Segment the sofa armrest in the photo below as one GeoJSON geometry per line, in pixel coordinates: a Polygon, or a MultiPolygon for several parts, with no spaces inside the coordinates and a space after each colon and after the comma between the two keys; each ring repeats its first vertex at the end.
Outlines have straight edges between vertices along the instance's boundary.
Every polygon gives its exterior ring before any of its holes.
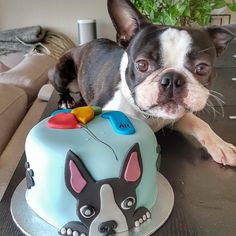
{"type": "Polygon", "coordinates": [[[8,85],[0,84],[0,92],[1,96],[0,101],[0,149],[0,155],[9,141],[11,137],[20,123],[24,116],[27,110],[27,96],[25,92],[21,89],[17,87],[8,85]]]}
{"type": "Polygon", "coordinates": [[[45,84],[48,80],[48,70],[56,64],[56,60],[53,58],[46,55],[40,55],[37,54],[33,55],[26,55],[22,61],[14,67],[6,72],[0,73],[0,83],[3,84],[9,84],[22,88],[26,93],[28,97],[28,103],[30,106],[34,100],[37,96],[38,92],[43,84],[45,84]]]}

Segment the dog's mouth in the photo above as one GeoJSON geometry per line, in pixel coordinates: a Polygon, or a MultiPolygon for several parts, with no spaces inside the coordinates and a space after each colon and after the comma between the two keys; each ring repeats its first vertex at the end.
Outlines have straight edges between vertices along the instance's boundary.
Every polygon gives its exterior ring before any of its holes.
{"type": "Polygon", "coordinates": [[[192,110],[185,104],[181,104],[174,100],[169,100],[168,102],[164,103],[156,103],[151,105],[146,109],[139,109],[147,116],[148,116],[166,119],[177,119],[183,116],[186,112],[190,112],[192,110]]]}

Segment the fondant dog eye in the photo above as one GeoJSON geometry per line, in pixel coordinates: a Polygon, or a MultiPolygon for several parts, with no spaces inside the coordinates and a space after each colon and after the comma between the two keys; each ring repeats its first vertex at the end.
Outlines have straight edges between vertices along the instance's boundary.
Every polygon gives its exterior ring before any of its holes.
{"type": "Polygon", "coordinates": [[[137,70],[144,73],[144,72],[148,71],[149,67],[149,64],[147,60],[142,60],[144,59],[136,61],[136,66],[137,70]]]}
{"type": "Polygon", "coordinates": [[[95,215],[95,210],[92,206],[86,205],[82,207],[81,206],[80,211],[81,215],[85,218],[90,218],[95,215]]]}
{"type": "Polygon", "coordinates": [[[121,203],[121,207],[125,210],[127,210],[131,208],[131,207],[135,205],[135,198],[133,197],[129,197],[127,198],[121,203]]]}

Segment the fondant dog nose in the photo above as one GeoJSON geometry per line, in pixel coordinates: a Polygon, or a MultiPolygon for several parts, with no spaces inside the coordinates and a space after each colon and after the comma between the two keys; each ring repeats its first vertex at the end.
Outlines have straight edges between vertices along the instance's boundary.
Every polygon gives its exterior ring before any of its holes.
{"type": "Polygon", "coordinates": [[[114,236],[116,233],[115,229],[117,228],[117,224],[116,221],[108,221],[101,223],[98,228],[99,232],[104,234],[104,236],[114,236]]]}

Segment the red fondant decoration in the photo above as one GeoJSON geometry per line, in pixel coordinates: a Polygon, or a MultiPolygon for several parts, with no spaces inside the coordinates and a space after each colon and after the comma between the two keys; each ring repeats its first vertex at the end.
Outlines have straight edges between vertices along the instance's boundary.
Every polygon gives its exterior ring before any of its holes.
{"type": "Polygon", "coordinates": [[[80,193],[84,188],[87,184],[86,180],[83,177],[79,171],[77,167],[73,161],[71,160],[69,161],[70,177],[70,184],[72,188],[76,193],[80,193]]]}
{"type": "Polygon", "coordinates": [[[129,182],[134,182],[138,180],[141,176],[141,171],[138,159],[138,155],[137,152],[132,152],[129,160],[126,167],[124,175],[125,180],[129,182]]]}
{"type": "Polygon", "coordinates": [[[49,128],[60,129],[68,129],[81,128],[81,126],[78,122],[74,115],[70,113],[60,113],[52,117],[48,120],[48,126],[49,128]]]}

